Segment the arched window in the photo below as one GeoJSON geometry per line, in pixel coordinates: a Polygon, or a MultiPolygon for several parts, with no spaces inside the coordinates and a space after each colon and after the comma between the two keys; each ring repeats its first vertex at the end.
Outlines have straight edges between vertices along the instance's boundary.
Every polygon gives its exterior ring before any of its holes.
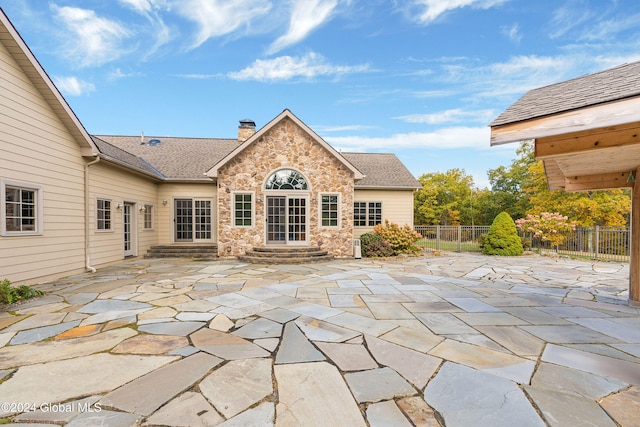
{"type": "Polygon", "coordinates": [[[308,190],[307,180],[297,171],[289,169],[281,169],[271,175],[266,182],[266,190],[308,190]]]}

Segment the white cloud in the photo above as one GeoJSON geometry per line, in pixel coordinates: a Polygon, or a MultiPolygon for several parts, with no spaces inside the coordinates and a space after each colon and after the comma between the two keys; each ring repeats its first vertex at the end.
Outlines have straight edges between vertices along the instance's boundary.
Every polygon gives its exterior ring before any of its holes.
{"type": "Polygon", "coordinates": [[[483,127],[452,127],[439,129],[429,132],[400,133],[386,137],[365,137],[361,136],[325,137],[326,141],[336,148],[346,151],[371,151],[403,149],[456,149],[463,148],[489,150],[490,129],[484,125],[483,127]]]}
{"type": "Polygon", "coordinates": [[[302,57],[283,56],[272,59],[264,60],[257,59],[253,64],[246,68],[237,72],[228,73],[228,77],[235,80],[255,80],[264,82],[273,81],[287,81],[298,77],[307,78],[311,78],[325,76],[338,76],[369,71],[369,65],[344,66],[340,65],[334,65],[327,63],[323,57],[316,53],[312,52],[302,57]]]}
{"type": "Polygon", "coordinates": [[[293,9],[290,18],[289,28],[286,34],[280,37],[272,43],[268,50],[270,54],[275,53],[290,45],[297,43],[303,39],[316,28],[331,18],[332,15],[338,4],[338,0],[298,0],[293,2],[293,9]]]}
{"type": "Polygon", "coordinates": [[[149,13],[153,11],[153,10],[165,8],[168,6],[166,0],[118,0],[120,3],[133,9],[140,13],[149,13]]]}
{"type": "Polygon", "coordinates": [[[442,15],[449,11],[466,7],[471,7],[477,9],[488,9],[502,4],[510,0],[413,0],[413,7],[421,11],[417,15],[417,20],[423,24],[430,24],[442,15]]]}
{"type": "Polygon", "coordinates": [[[493,110],[487,110],[467,111],[460,109],[451,109],[429,114],[414,114],[396,117],[394,118],[410,123],[439,124],[447,123],[474,122],[487,123],[496,116],[496,112],[493,110]]]}
{"type": "Polygon", "coordinates": [[[588,21],[594,16],[594,12],[584,6],[584,4],[576,5],[575,2],[570,2],[553,11],[553,16],[550,22],[552,28],[549,35],[552,39],[560,37],[575,28],[583,24],[588,21]]]}
{"type": "Polygon", "coordinates": [[[64,95],[75,96],[79,96],[95,91],[95,85],[89,82],[83,81],[71,76],[72,77],[54,77],[53,80],[56,86],[64,95]]]}
{"type": "Polygon", "coordinates": [[[65,44],[65,55],[75,60],[81,67],[96,66],[115,60],[127,52],[122,45],[122,41],[130,37],[132,33],[117,22],[97,16],[94,11],[72,7],[60,7],[51,5],[56,18],[61,21],[70,32],[65,44]]]}
{"type": "Polygon", "coordinates": [[[226,35],[234,32],[243,27],[249,26],[252,21],[268,13],[272,8],[272,4],[266,0],[181,0],[174,3],[179,13],[187,19],[197,24],[198,30],[191,48],[195,48],[201,45],[211,38],[226,35]]]}
{"type": "Polygon", "coordinates": [[[522,39],[522,35],[519,31],[519,25],[516,23],[512,24],[514,25],[509,26],[505,26],[501,27],[501,33],[508,38],[513,41],[517,43],[519,43],[522,39]]]}

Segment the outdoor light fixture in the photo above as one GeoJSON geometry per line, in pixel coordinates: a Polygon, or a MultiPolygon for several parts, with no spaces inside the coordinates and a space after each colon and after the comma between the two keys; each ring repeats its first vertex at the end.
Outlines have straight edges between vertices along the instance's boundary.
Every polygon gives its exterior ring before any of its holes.
{"type": "Polygon", "coordinates": [[[257,200],[258,202],[262,202],[262,197],[261,196],[257,196],[257,200]]]}
{"type": "Polygon", "coordinates": [[[144,212],[146,211],[146,207],[144,206],[142,206],[139,208],[140,212],[144,212]]]}
{"type": "Polygon", "coordinates": [[[121,203],[119,203],[116,205],[116,210],[117,208],[119,210],[123,208],[123,204],[121,203]]]}
{"type": "Polygon", "coordinates": [[[166,206],[168,202],[165,198],[162,203],[164,203],[162,204],[166,206]]]}

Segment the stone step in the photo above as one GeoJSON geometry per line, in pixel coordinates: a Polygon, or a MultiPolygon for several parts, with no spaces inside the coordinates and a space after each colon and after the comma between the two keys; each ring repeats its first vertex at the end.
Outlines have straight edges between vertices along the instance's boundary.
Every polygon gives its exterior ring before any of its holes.
{"type": "Polygon", "coordinates": [[[237,260],[244,262],[263,264],[299,264],[308,263],[325,262],[334,260],[333,255],[314,256],[288,257],[287,258],[281,257],[259,257],[247,255],[239,255],[237,260]]]}
{"type": "Polygon", "coordinates": [[[321,247],[313,246],[309,247],[305,246],[299,246],[295,247],[287,246],[267,246],[263,247],[254,247],[253,251],[257,252],[266,253],[276,253],[281,254],[279,253],[298,252],[300,253],[305,252],[315,252],[322,251],[321,247]]]}
{"type": "Polygon", "coordinates": [[[256,251],[255,249],[246,252],[246,255],[257,257],[266,258],[273,257],[284,258],[307,257],[315,257],[324,256],[328,254],[328,252],[323,250],[311,251],[290,251],[276,252],[268,251],[270,252],[256,251]]]}
{"type": "Polygon", "coordinates": [[[209,259],[218,257],[218,250],[217,245],[185,245],[177,244],[175,245],[155,245],[150,248],[145,255],[145,258],[188,258],[209,259]]]}

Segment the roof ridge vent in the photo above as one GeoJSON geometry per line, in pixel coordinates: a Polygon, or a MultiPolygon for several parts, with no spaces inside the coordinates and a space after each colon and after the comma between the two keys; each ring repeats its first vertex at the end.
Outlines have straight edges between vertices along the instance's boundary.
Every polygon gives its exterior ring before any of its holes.
{"type": "Polygon", "coordinates": [[[146,144],[146,145],[150,147],[154,146],[158,146],[161,145],[162,141],[160,139],[154,138],[153,139],[149,139],[146,144]]]}

